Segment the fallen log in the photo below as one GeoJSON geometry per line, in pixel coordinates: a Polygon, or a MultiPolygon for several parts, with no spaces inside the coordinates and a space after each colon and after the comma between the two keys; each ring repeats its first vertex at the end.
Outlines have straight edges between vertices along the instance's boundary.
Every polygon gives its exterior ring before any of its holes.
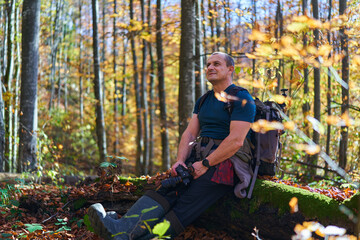
{"type": "Polygon", "coordinates": [[[194,224],[195,226],[205,228],[209,230],[219,230],[226,231],[230,235],[236,239],[255,239],[252,235],[255,227],[259,230],[259,237],[264,240],[269,239],[288,240],[295,234],[293,229],[297,223],[301,224],[305,221],[315,221],[320,223],[325,226],[334,225],[347,229],[347,233],[353,234],[355,231],[355,224],[343,213],[339,209],[340,206],[345,206],[356,214],[358,210],[359,194],[354,195],[351,199],[340,202],[321,194],[310,192],[306,190],[286,185],[264,180],[257,180],[252,198],[250,199],[238,199],[232,193],[219,200],[214,206],[209,209],[198,218],[194,224]],[[289,202],[293,197],[297,197],[299,211],[295,213],[290,213],[290,209],[289,202]]]}

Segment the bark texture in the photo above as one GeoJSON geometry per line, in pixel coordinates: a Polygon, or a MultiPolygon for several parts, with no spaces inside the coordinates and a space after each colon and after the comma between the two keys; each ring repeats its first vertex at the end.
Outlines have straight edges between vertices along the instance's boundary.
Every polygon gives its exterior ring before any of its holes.
{"type": "Polygon", "coordinates": [[[195,39],[195,0],[181,0],[181,32],[180,55],[180,68],[179,91],[179,136],[181,136],[187,126],[188,122],[191,118],[193,109],[195,95],[194,97],[194,55],[195,51],[194,47],[195,39]]]}
{"type": "Polygon", "coordinates": [[[21,82],[20,113],[20,118],[19,135],[20,139],[19,152],[19,156],[20,164],[18,164],[18,172],[22,172],[31,170],[35,170],[37,163],[36,151],[37,151],[36,139],[37,121],[37,89],[38,71],[39,49],[39,37],[40,15],[40,0],[25,0],[23,4],[22,21],[22,53],[21,82]]]}
{"type": "Polygon", "coordinates": [[[100,69],[99,43],[98,28],[97,26],[98,22],[98,4],[97,0],[92,0],[92,4],[93,26],[93,40],[94,74],[94,78],[93,82],[96,102],[96,108],[95,112],[96,116],[96,129],[98,148],[99,148],[100,160],[102,162],[106,160],[107,151],[106,144],[106,138],[105,127],[104,112],[102,98],[102,91],[101,82],[102,84],[100,69]]]}

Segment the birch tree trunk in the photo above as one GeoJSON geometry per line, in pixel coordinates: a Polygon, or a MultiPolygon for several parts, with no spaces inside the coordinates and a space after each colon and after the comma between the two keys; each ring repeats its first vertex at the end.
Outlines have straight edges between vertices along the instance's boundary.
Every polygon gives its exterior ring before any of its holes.
{"type": "Polygon", "coordinates": [[[12,81],[13,77],[14,61],[14,57],[15,41],[14,43],[15,35],[15,0],[9,0],[7,3],[7,16],[8,21],[7,32],[7,63],[4,83],[9,97],[5,101],[5,131],[7,134],[5,148],[5,156],[7,160],[5,166],[5,172],[9,172],[12,171],[12,159],[13,137],[13,124],[12,120],[13,116],[13,99],[12,95],[13,91],[13,85],[12,81]]]}
{"type": "Polygon", "coordinates": [[[95,113],[96,117],[96,125],[97,141],[99,149],[100,161],[106,161],[107,150],[106,143],[106,136],[105,127],[104,114],[102,98],[101,83],[102,83],[101,79],[100,66],[99,47],[98,26],[97,28],[98,20],[98,0],[92,0],[92,7],[93,29],[93,45],[94,67],[94,82],[93,80],[96,103],[96,109],[95,113]]]}
{"type": "MultiPolygon", "coordinates": [[[[13,128],[13,135],[14,141],[13,148],[13,152],[12,156],[13,156],[12,162],[13,164],[12,168],[15,172],[16,171],[18,163],[18,139],[19,123],[18,119],[19,115],[19,106],[20,98],[19,100],[20,90],[20,79],[21,57],[21,50],[20,41],[16,41],[16,52],[15,79],[15,84],[14,89],[15,87],[14,96],[14,107],[13,128]]],[[[17,39],[21,39],[20,32],[20,9],[19,6],[16,10],[15,30],[17,39]]]]}
{"type": "MultiPolygon", "coordinates": [[[[158,92],[159,96],[160,116],[160,127],[162,147],[162,161],[161,170],[165,171],[170,168],[170,155],[168,135],[167,118],[165,87],[164,64],[162,36],[162,9],[161,0],[157,0],[156,13],[156,45],[157,55],[158,77],[158,92]]],[[[193,86],[193,83],[189,86],[193,86]]]]}
{"type": "Polygon", "coordinates": [[[19,137],[20,135],[19,156],[20,164],[18,164],[18,172],[33,170],[37,167],[37,158],[36,154],[37,150],[36,140],[37,120],[37,89],[38,71],[39,49],[39,38],[40,16],[40,0],[24,0],[23,4],[22,21],[22,56],[21,79],[20,118],[19,137]]]}

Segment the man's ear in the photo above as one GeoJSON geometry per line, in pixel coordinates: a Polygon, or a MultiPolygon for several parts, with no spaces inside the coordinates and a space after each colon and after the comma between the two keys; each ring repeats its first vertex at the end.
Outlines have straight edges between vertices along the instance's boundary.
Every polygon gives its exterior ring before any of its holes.
{"type": "Polygon", "coordinates": [[[234,70],[234,66],[229,66],[229,69],[233,74],[234,70]]]}

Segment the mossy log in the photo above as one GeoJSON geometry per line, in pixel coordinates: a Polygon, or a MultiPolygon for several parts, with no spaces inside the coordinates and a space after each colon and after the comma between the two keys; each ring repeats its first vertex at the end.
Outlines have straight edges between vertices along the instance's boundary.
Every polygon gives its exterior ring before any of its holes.
{"type": "Polygon", "coordinates": [[[255,239],[252,235],[255,227],[259,230],[259,235],[261,239],[283,239],[289,240],[294,233],[293,229],[297,223],[301,224],[305,221],[316,221],[325,226],[331,225],[346,228],[348,233],[354,233],[355,229],[355,224],[343,213],[339,209],[340,206],[345,206],[357,215],[359,199],[360,194],[356,194],[352,198],[341,203],[324,195],[310,192],[306,190],[286,185],[263,180],[257,180],[254,190],[253,195],[251,199],[238,199],[232,193],[219,200],[214,206],[200,216],[194,224],[199,227],[210,229],[222,230],[227,232],[236,239],[255,239]],[[290,213],[290,209],[289,202],[293,197],[297,197],[299,211],[295,213],[290,213]]]}

